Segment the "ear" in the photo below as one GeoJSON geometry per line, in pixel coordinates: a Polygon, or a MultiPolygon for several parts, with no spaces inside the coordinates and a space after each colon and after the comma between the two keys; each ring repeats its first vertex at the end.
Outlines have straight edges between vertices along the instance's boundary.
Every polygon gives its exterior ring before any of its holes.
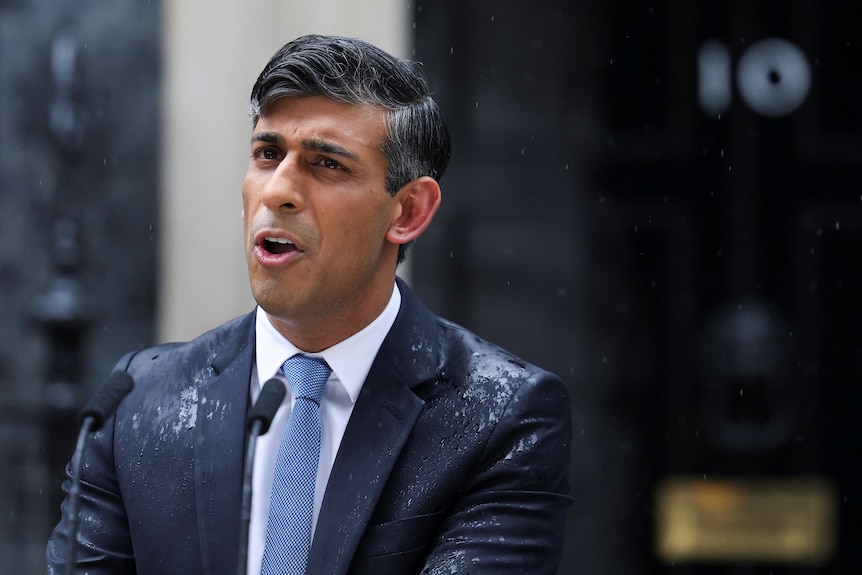
{"type": "Polygon", "coordinates": [[[412,181],[399,190],[394,199],[398,203],[394,218],[386,235],[387,240],[395,244],[406,244],[420,236],[430,224],[441,202],[441,190],[436,180],[427,176],[423,176],[412,181]]]}

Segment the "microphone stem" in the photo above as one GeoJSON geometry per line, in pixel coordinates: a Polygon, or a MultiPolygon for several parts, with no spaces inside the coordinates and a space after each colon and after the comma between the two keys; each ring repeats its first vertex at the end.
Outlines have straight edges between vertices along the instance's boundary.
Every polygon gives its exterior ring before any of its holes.
{"type": "Polygon", "coordinates": [[[244,469],[242,503],[242,513],[240,529],[239,552],[237,575],[246,575],[248,566],[248,545],[252,497],[252,476],[257,438],[260,434],[263,423],[260,419],[254,419],[250,426],[248,444],[244,469]]]}
{"type": "Polygon", "coordinates": [[[79,434],[75,451],[72,462],[71,484],[69,494],[68,520],[69,524],[67,547],[67,555],[65,573],[69,575],[73,574],[76,560],[77,542],[80,519],[79,513],[80,505],[80,480],[84,454],[95,420],[94,416],[89,415],[84,418],[79,434]]]}

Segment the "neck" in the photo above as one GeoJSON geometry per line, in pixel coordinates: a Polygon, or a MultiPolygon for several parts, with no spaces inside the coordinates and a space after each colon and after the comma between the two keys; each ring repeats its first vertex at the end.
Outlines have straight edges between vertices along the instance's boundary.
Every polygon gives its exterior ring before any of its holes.
{"type": "Polygon", "coordinates": [[[369,297],[367,303],[360,311],[354,306],[345,306],[334,309],[324,317],[296,318],[278,317],[267,312],[267,318],[277,331],[300,350],[309,353],[317,353],[329,348],[347,339],[360,331],[373,322],[383,311],[389,302],[395,285],[393,280],[386,288],[382,287],[369,297]]]}

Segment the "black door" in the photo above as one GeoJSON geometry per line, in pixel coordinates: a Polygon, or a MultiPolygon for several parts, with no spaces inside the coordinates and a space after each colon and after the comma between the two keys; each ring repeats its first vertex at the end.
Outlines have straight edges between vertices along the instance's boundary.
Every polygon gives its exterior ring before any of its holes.
{"type": "Polygon", "coordinates": [[[418,244],[414,259],[415,288],[441,313],[563,376],[570,385],[576,417],[572,511],[563,573],[856,573],[862,569],[861,430],[855,414],[862,398],[862,277],[857,260],[862,251],[862,6],[857,2],[652,2],[439,2],[416,10],[416,58],[422,60],[450,120],[455,146],[451,172],[443,178],[444,209],[430,234],[418,244]]]}

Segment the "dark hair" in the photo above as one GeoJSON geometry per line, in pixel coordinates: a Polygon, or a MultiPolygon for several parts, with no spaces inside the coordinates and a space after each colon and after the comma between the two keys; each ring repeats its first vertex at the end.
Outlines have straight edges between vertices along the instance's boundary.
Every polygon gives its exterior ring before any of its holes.
{"type": "MultiPolygon", "coordinates": [[[[380,148],[387,161],[385,188],[393,196],[407,183],[422,176],[429,176],[439,181],[448,163],[450,152],[449,134],[438,105],[430,96],[427,82],[411,65],[360,39],[332,36],[308,35],[289,42],[276,52],[259,76],[251,92],[250,112],[254,125],[276,100],[285,97],[322,96],[344,103],[376,106],[387,111],[386,135],[380,148]]],[[[403,261],[408,245],[401,245],[399,251],[398,262],[403,261]]]]}

